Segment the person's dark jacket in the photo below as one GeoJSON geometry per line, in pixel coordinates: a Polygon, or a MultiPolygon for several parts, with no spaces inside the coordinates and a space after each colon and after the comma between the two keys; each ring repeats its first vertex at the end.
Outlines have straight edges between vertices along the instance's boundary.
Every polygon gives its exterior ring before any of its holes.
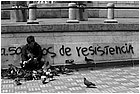
{"type": "Polygon", "coordinates": [[[26,44],[26,45],[22,47],[22,53],[21,54],[22,62],[25,61],[29,60],[30,56],[29,58],[28,54],[32,54],[33,56],[33,58],[37,58],[37,61],[40,61],[42,57],[42,52],[41,47],[38,43],[34,42],[33,42],[29,44],[26,44]]]}

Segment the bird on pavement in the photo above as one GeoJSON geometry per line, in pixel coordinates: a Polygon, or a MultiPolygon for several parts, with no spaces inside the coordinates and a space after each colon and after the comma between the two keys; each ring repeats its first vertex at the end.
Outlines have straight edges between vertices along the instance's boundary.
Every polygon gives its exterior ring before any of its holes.
{"type": "Polygon", "coordinates": [[[21,85],[23,83],[21,83],[19,78],[15,78],[15,81],[16,85],[21,85]]]}
{"type": "Polygon", "coordinates": [[[54,74],[51,69],[48,69],[49,75],[48,73],[49,80],[53,80],[54,74]]]}
{"type": "Polygon", "coordinates": [[[42,83],[45,84],[49,82],[49,80],[45,77],[47,76],[42,75],[41,78],[42,83]]]}
{"type": "Polygon", "coordinates": [[[85,61],[88,63],[93,63],[95,61],[92,59],[88,59],[90,58],[85,57],[85,61]]]}
{"type": "Polygon", "coordinates": [[[89,81],[85,78],[84,79],[84,83],[88,88],[91,87],[95,87],[97,86],[93,83],[89,81]]]}
{"type": "Polygon", "coordinates": [[[74,60],[73,59],[69,59],[64,61],[66,62],[64,63],[68,64],[75,65],[74,60]]]}
{"type": "MultiPolygon", "coordinates": [[[[75,64],[73,59],[69,59],[64,61],[66,62],[64,63],[76,66],[76,62],[75,64]]],[[[80,71],[76,68],[73,68],[77,71],[80,71]]]]}

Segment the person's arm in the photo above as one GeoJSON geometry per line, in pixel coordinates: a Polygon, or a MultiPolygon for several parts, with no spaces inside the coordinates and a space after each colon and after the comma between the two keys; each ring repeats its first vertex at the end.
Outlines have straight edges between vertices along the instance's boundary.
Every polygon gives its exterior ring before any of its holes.
{"type": "Polygon", "coordinates": [[[38,52],[38,56],[36,57],[38,61],[40,61],[42,57],[42,50],[40,45],[37,45],[38,52]]]}
{"type": "Polygon", "coordinates": [[[21,56],[22,62],[25,61],[27,61],[26,48],[26,46],[24,46],[22,47],[21,56]]]}

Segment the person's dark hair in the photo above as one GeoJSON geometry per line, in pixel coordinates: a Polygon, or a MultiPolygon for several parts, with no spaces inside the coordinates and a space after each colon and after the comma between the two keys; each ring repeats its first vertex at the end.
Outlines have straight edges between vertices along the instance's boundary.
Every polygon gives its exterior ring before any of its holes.
{"type": "Polygon", "coordinates": [[[31,42],[35,42],[34,36],[28,36],[27,39],[27,43],[30,44],[31,42]]]}

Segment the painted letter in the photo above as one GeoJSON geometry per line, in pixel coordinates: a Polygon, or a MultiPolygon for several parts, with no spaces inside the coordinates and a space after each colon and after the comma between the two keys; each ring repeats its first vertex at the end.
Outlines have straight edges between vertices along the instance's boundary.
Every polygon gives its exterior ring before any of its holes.
{"type": "Polygon", "coordinates": [[[130,52],[130,51],[134,54],[133,48],[131,44],[129,46],[129,54],[130,52]]]}
{"type": "Polygon", "coordinates": [[[64,45],[62,45],[62,46],[59,50],[60,55],[64,56],[65,52],[64,51],[64,45]]]}
{"type": "Polygon", "coordinates": [[[114,55],[114,51],[116,50],[112,47],[110,47],[109,50],[110,54],[113,55],[114,55]]]}
{"type": "Polygon", "coordinates": [[[71,53],[69,53],[71,50],[71,48],[67,47],[65,48],[65,52],[67,56],[71,56],[71,53]]]}
{"type": "Polygon", "coordinates": [[[104,50],[100,49],[101,47],[102,46],[98,46],[97,51],[102,53],[100,55],[100,56],[104,55],[105,51],[104,53],[104,50]]]}
{"type": "Polygon", "coordinates": [[[108,47],[110,46],[106,46],[104,47],[105,49],[106,55],[108,55],[108,47]]]}
{"type": "Polygon", "coordinates": [[[77,48],[79,47],[76,47],[77,53],[80,58],[80,51],[81,47],[77,48]]]}
{"type": "Polygon", "coordinates": [[[84,53],[87,52],[88,49],[85,47],[81,49],[81,51],[84,56],[88,56],[90,54],[88,53],[84,53]]]}

